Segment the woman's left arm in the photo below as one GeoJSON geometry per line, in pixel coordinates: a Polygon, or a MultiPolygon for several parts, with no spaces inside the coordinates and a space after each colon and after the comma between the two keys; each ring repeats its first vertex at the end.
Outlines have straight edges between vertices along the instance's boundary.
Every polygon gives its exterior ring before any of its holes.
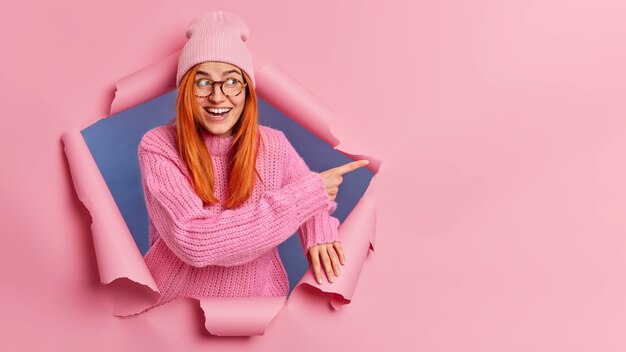
{"type": "MultiPolygon", "coordinates": [[[[318,213],[310,217],[300,226],[298,230],[304,253],[308,259],[312,267],[318,283],[321,283],[321,267],[320,260],[324,266],[328,279],[332,282],[334,276],[339,275],[339,263],[345,265],[345,258],[339,237],[338,229],[340,225],[339,220],[331,215],[337,209],[337,203],[332,200],[332,207],[327,211],[318,213]]],[[[283,182],[288,183],[300,176],[311,171],[305,162],[293,147],[281,130],[281,135],[285,141],[287,153],[287,158],[291,158],[293,167],[286,172],[286,176],[283,182]]]]}
{"type": "MultiPolygon", "coordinates": [[[[320,212],[311,217],[300,226],[299,231],[301,240],[305,254],[306,255],[309,249],[314,245],[339,241],[339,236],[338,229],[339,225],[339,220],[331,215],[337,208],[337,203],[331,200],[331,208],[326,212],[320,212]]],[[[285,171],[285,176],[283,180],[283,184],[287,184],[312,171],[306,163],[291,144],[282,131],[279,131],[281,136],[284,140],[286,151],[286,157],[290,162],[291,168],[285,171]]]]}

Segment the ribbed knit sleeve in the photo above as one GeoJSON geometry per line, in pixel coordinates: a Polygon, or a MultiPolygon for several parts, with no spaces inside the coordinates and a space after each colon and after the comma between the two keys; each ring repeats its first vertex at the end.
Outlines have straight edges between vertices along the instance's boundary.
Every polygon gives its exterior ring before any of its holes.
{"type": "MultiPolygon", "coordinates": [[[[319,173],[315,173],[320,180],[322,187],[320,191],[326,196],[331,203],[330,208],[326,211],[317,213],[308,219],[300,226],[298,230],[305,256],[310,248],[318,244],[331,243],[339,240],[339,235],[338,230],[340,223],[338,219],[330,215],[336,210],[337,203],[329,198],[324,188],[322,179],[319,173]]],[[[285,142],[288,163],[289,167],[287,167],[284,182],[288,183],[312,172],[302,158],[291,144],[282,131],[279,131],[285,142]]]]}
{"type": "Polygon", "coordinates": [[[258,201],[245,204],[235,209],[223,209],[217,212],[209,206],[204,206],[202,199],[198,197],[186,175],[182,171],[178,160],[172,160],[172,153],[159,145],[151,145],[143,140],[139,145],[138,155],[147,209],[151,220],[162,239],[175,255],[185,262],[195,267],[202,267],[210,265],[233,266],[248,263],[281,243],[291,236],[301,224],[315,214],[322,212],[326,214],[332,204],[327,195],[320,192],[323,182],[316,172],[304,172],[293,178],[279,190],[271,191],[263,191],[258,201]]]}

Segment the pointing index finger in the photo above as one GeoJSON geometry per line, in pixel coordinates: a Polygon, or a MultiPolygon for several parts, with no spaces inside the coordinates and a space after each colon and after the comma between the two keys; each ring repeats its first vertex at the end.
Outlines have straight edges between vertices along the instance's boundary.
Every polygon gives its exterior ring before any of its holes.
{"type": "Polygon", "coordinates": [[[335,168],[335,170],[338,174],[342,175],[346,173],[354,170],[361,167],[365,166],[369,164],[368,160],[362,159],[364,160],[359,160],[350,162],[335,168]]]}

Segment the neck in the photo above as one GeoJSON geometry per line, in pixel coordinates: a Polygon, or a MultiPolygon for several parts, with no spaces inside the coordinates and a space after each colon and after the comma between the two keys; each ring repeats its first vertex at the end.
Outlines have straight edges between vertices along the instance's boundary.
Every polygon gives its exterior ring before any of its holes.
{"type": "Polygon", "coordinates": [[[224,137],[211,134],[208,130],[202,129],[201,132],[201,136],[211,155],[216,156],[223,156],[228,155],[234,135],[226,136],[224,137]]]}

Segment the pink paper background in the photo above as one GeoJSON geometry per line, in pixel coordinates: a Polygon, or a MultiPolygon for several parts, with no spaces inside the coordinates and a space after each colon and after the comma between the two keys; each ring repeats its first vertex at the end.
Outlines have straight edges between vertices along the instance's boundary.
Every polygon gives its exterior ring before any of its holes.
{"type": "Polygon", "coordinates": [[[0,185],[2,224],[0,263],[2,330],[0,350],[186,350],[264,351],[278,348],[307,351],[397,350],[454,351],[623,351],[626,347],[626,245],[624,213],[626,208],[626,104],[623,97],[626,90],[626,3],[622,1],[430,1],[410,5],[404,1],[234,2],[180,1],[14,2],[0,11],[1,77],[3,117],[0,185]],[[109,114],[117,80],[182,48],[186,25],[196,13],[222,8],[238,14],[252,29],[249,44],[257,67],[274,60],[337,112],[331,128],[343,151],[374,156],[383,161],[376,183],[377,228],[376,253],[366,261],[351,303],[338,311],[319,308],[325,298],[302,289],[293,294],[311,295],[310,300],[290,300],[262,337],[222,338],[207,336],[197,304],[184,299],[133,320],[111,317],[109,296],[100,283],[91,239],[89,215],[74,191],[60,137],[68,129],[84,127],[109,114]]]}

